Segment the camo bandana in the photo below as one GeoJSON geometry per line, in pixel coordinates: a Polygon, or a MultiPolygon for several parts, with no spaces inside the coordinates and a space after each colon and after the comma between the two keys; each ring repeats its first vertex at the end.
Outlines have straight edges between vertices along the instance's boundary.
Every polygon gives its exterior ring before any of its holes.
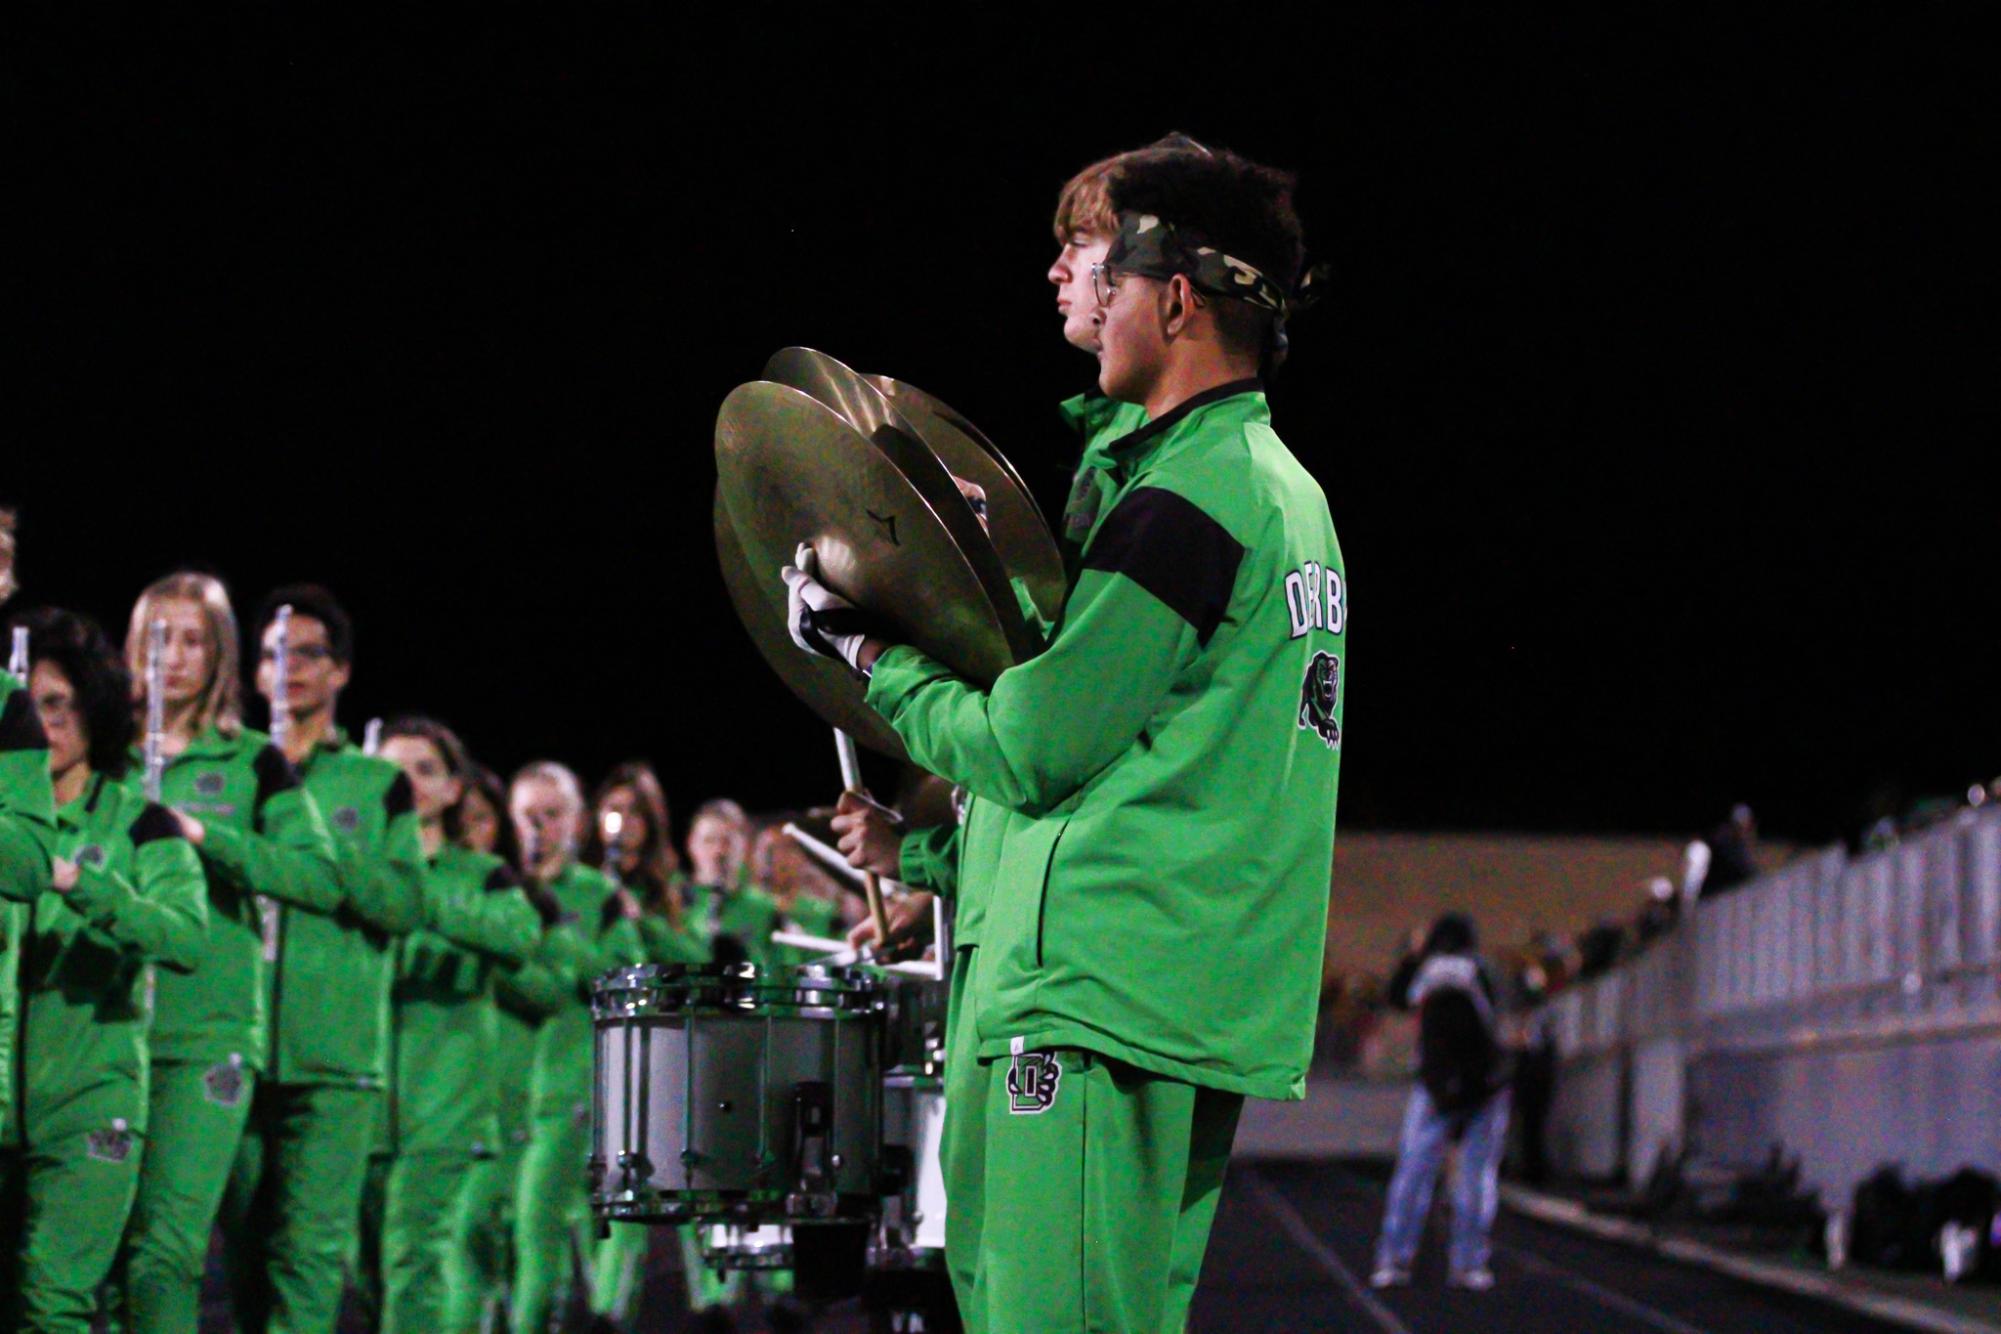
{"type": "Polygon", "coordinates": [[[1125,212],[1119,215],[1119,229],[1105,260],[1106,268],[1164,280],[1183,273],[1196,289],[1216,298],[1244,300],[1255,306],[1283,315],[1289,303],[1279,284],[1253,266],[1205,243],[1199,233],[1183,229],[1152,214],[1125,212]]]}

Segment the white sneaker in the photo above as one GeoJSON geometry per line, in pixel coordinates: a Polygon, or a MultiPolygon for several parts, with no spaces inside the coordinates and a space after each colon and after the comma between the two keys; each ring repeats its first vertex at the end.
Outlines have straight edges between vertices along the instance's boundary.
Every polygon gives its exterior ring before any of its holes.
{"type": "Polygon", "coordinates": [[[1451,1275],[1448,1279],[1448,1286],[1482,1293],[1491,1289],[1495,1286],[1495,1279],[1490,1269],[1483,1266],[1451,1275]]]}
{"type": "Polygon", "coordinates": [[[1377,1289],[1408,1286],[1411,1281],[1410,1269],[1383,1262],[1377,1266],[1370,1276],[1370,1287],[1377,1289]]]}

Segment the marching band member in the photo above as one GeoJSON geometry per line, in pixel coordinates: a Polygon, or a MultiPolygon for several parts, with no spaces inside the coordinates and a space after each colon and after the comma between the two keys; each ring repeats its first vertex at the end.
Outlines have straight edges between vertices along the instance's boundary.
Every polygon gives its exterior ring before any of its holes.
{"type": "MultiPolygon", "coordinates": [[[[642,761],[629,761],[614,768],[599,785],[592,803],[594,813],[587,857],[636,898],[640,913],[637,923],[647,961],[656,964],[700,963],[707,960],[707,949],[690,929],[682,902],[682,887],[686,881],[672,837],[665,793],[651,767],[642,761]]],[[[606,1238],[595,1245],[590,1270],[590,1309],[601,1322],[621,1327],[628,1324],[637,1304],[652,1229],[647,1224],[613,1221],[606,1238]]]]}
{"type": "MultiPolygon", "coordinates": [[[[847,930],[841,890],[796,842],[775,826],[762,829],[754,842],[749,866],[754,882],[764,887],[771,897],[783,928],[826,939],[847,930]]],[[[820,956],[818,951],[800,947],[779,947],[774,953],[782,963],[807,963],[820,956]]]]}
{"type": "Polygon", "coordinates": [[[271,1012],[268,1066],[258,1085],[222,1212],[238,1321],[249,1329],[331,1330],[338,1316],[346,1261],[354,1249],[370,1148],[383,1089],[393,939],[423,921],[423,858],[409,781],[396,765],[362,754],[336,722],[338,700],[353,675],[352,623],[331,593],[315,585],[293,585],[268,595],[259,618],[260,663],[257,678],[287,755],[333,830],[337,867],[326,900],[311,904],[266,904],[264,939],[271,1012]]]}
{"type": "MultiPolygon", "coordinates": [[[[28,682],[0,669],[0,1035],[14,1031],[19,1003],[17,983],[18,955],[28,909],[51,884],[56,836],[55,810],[48,765],[48,745],[28,692],[28,682]]],[[[15,592],[15,512],[0,505],[0,606],[15,592]]],[[[11,1043],[0,1040],[0,1089],[11,1087],[11,1043]]],[[[5,1134],[17,1111],[10,1100],[0,1110],[0,1134],[5,1134]]]]}
{"type": "MultiPolygon", "coordinates": [[[[946,1260],[961,1313],[975,1330],[973,1295],[983,1219],[985,1092],[968,992],[1009,811],[968,794],[961,823],[906,830],[882,808],[854,794],[842,794],[834,824],[850,863],[918,890],[890,909],[891,942],[929,930],[932,892],[943,893],[954,902],[953,963],[947,1016],[946,1111],[939,1152],[948,1201],[946,1260]]],[[[1066,343],[1096,355],[1098,302],[1091,269],[1105,258],[1119,226],[1110,205],[1111,182],[1124,166],[1145,156],[1205,149],[1182,136],[1170,136],[1154,145],[1102,159],[1077,172],[1061,189],[1052,223],[1058,254],[1048,270],[1066,343]]],[[[1060,415],[1082,446],[1058,539],[1070,578],[1076,580],[1080,547],[1106,497],[1112,467],[1105,446],[1145,425],[1144,408],[1107,397],[1095,386],[1059,405],[1060,415]]],[[[1017,585],[1022,611],[1046,639],[1051,627],[1017,585]]],[[[865,921],[850,933],[856,945],[874,940],[874,925],[865,921]]],[[[1188,1272],[1175,1280],[1192,1298],[1195,1276],[1188,1272]]]]}
{"type": "Polygon", "coordinates": [[[1301,259],[1288,179],[1230,154],[1177,152],[1125,163],[1109,184],[1120,231],[1095,272],[1102,389],[1147,411],[1147,425],[1105,446],[1105,489],[1083,536],[1065,617],[1044,652],[978,689],[913,649],[870,635],[864,616],[817,582],[810,548],[786,571],[794,641],[867,677],[869,702],[896,728],[917,763],[1009,811],[972,982],[973,1021],[987,1080],[981,1251],[970,1322],[992,1330],[1175,1329],[1187,1318],[1177,1276],[1204,1247],[1243,1096],[1302,1097],[1318,988],[1338,760],[1347,590],[1325,497],[1271,429],[1259,374],[1283,354],[1283,320],[1301,259]]]}
{"type": "Polygon", "coordinates": [[[325,909],[338,901],[332,837],[290,762],[263,734],[242,725],[237,622],[222,583],[208,575],[182,572],[149,585],[134,606],[125,646],[128,670],[143,679],[153,622],[164,623],[161,794],[201,857],[207,884],[209,930],[190,973],[158,972],[149,1032],[151,1054],[146,1146],[123,1253],[125,1315],[135,1334],[193,1329],[208,1242],[250,1109],[252,1091],[267,1056],[268,1017],[260,899],[325,909]]]}
{"type": "MultiPolygon", "coordinates": [[[[497,1140],[476,1150],[455,1216],[446,1281],[446,1305],[442,1327],[453,1334],[471,1334],[499,1327],[509,1304],[515,1264],[513,1249],[515,1187],[529,1135],[529,1080],[540,1013],[512,987],[513,974],[503,968],[495,977],[490,1009],[497,1039],[484,1075],[496,1113],[497,1140]]],[[[474,762],[467,774],[463,795],[450,817],[456,843],[472,851],[499,857],[518,877],[519,849],[508,813],[505,784],[490,770],[474,762]]]]}
{"type": "Polygon", "coordinates": [[[599,785],[593,803],[594,815],[586,857],[635,896],[640,910],[639,927],[649,962],[662,964],[706,962],[707,950],[693,929],[693,921],[684,900],[688,879],[674,844],[665,793],[650,764],[631,760],[614,768],[599,785]],[[616,824],[616,838],[607,834],[616,824]]]}
{"type": "Polygon", "coordinates": [[[562,1306],[570,1272],[572,1237],[582,1246],[591,1223],[585,1182],[592,1089],[593,1034],[588,992],[590,981],[602,972],[639,962],[644,957],[631,898],[595,870],[576,861],[585,803],[576,775],[562,765],[543,760],[516,774],[510,792],[510,814],[524,850],[524,875],[533,889],[545,893],[560,914],[559,929],[574,947],[568,963],[526,968],[511,981],[512,989],[537,1004],[545,1016],[536,1034],[530,1096],[530,1138],[522,1160],[516,1198],[516,1269],[509,1328],[540,1332],[562,1306]]]}
{"type": "Polygon", "coordinates": [[[363,1219],[363,1253],[380,1288],[381,1334],[444,1328],[447,1277],[460,1201],[477,1154],[498,1141],[497,1111],[489,1071],[498,1036],[492,1001],[494,975],[500,968],[518,968],[534,957],[542,932],[540,919],[505,862],[450,842],[451,813],[463,799],[469,761],[455,733],[427,717],[394,718],[383,730],[380,756],[401,768],[411,787],[425,861],[425,927],[397,941],[384,1141],[372,1166],[363,1219]]]}
{"type": "Polygon", "coordinates": [[[8,1086],[6,1102],[23,1116],[6,1127],[0,1178],[13,1211],[0,1220],[0,1253],[11,1267],[6,1327],[26,1331],[89,1331],[100,1286],[109,1275],[136,1188],[146,1120],[145,978],[154,962],[185,972],[198,956],[208,920],[200,861],[173,815],[120,784],[133,731],[130,678],[98,625],[69,612],[43,610],[15,623],[29,631],[30,691],[47,738],[59,831],[57,874],[28,914],[20,975],[24,1007],[11,1044],[18,1087],[8,1086]]]}
{"type": "Polygon", "coordinates": [[[697,809],[691,823],[687,845],[694,883],[689,890],[687,911],[696,931],[717,963],[748,961],[766,969],[778,960],[770,937],[778,922],[777,908],[766,893],[748,880],[748,856],[751,832],[749,817],[735,801],[715,798],[697,809]]]}

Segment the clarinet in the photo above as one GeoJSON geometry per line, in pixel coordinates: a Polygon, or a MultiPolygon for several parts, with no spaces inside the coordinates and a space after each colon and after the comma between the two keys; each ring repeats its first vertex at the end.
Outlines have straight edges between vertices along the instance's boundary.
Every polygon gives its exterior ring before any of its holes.
{"type": "Polygon", "coordinates": [[[145,666],[146,724],[143,745],[143,791],[147,800],[156,803],[161,800],[164,768],[164,667],[166,624],[163,619],[153,619],[148,626],[147,658],[145,666]]]}
{"type": "MultiPolygon", "coordinates": [[[[292,721],[287,707],[289,670],[289,632],[293,608],[288,604],[279,607],[274,615],[273,671],[270,714],[270,741],[281,753],[285,752],[290,738],[292,721]]],[[[282,946],[283,914],[281,905],[269,896],[257,895],[262,922],[263,956],[266,963],[277,964],[282,946]]]]}
{"type": "Polygon", "coordinates": [[[282,751],[287,750],[291,729],[291,719],[288,706],[289,651],[289,631],[293,608],[289,604],[278,607],[274,618],[273,673],[270,715],[270,734],[272,743],[282,751]]]}

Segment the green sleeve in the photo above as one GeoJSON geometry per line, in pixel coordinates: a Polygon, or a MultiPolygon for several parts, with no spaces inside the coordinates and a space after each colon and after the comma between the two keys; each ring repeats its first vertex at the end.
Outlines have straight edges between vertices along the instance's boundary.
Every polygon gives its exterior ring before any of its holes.
{"type": "Polygon", "coordinates": [[[183,973],[194,970],[208,931],[206,884],[198,855],[163,809],[149,804],[133,828],[136,887],[119,873],[80,865],[78,883],[63,899],[100,935],[125,950],[183,973]]]}
{"type": "Polygon", "coordinates": [[[909,888],[929,890],[951,896],[957,887],[962,826],[953,824],[914,829],[905,835],[901,843],[898,880],[909,888]]]}
{"type": "Polygon", "coordinates": [[[591,981],[600,974],[622,968],[635,966],[647,962],[647,952],[637,921],[621,915],[607,924],[598,938],[595,965],[588,975],[580,979],[580,984],[587,989],[591,981]]]}
{"type": "Polygon", "coordinates": [[[1043,653],[1002,673],[989,690],[979,689],[911,647],[890,648],[876,662],[866,698],[904,739],[913,763],[1017,812],[1040,816],[1060,806],[1134,744],[1177,676],[1200,651],[1196,629],[1180,615],[1124,574],[1086,568],[1078,579],[1056,637],[1043,653]]]}
{"type": "Polygon", "coordinates": [[[0,673],[0,898],[30,903],[49,887],[56,837],[53,796],[48,771],[49,757],[45,738],[26,691],[17,687],[12,678],[0,673]]]}
{"type": "Polygon", "coordinates": [[[642,916],[638,924],[646,960],[657,965],[700,964],[708,961],[708,950],[693,932],[674,929],[663,915],[642,916]]]}
{"type": "Polygon", "coordinates": [[[527,963],[539,947],[540,919],[520,888],[494,889],[481,888],[462,893],[435,892],[428,897],[427,929],[461,947],[513,966],[527,963]]]}
{"type": "Polygon", "coordinates": [[[341,895],[334,841],[315,802],[305,788],[295,785],[259,796],[254,831],[206,821],[202,853],[248,890],[313,912],[330,913],[340,905],[341,895]]]}
{"type": "Polygon", "coordinates": [[[501,973],[497,983],[520,1008],[545,1018],[574,1002],[581,978],[589,972],[595,960],[595,953],[575,922],[564,922],[546,929],[530,959],[519,968],[501,973]]]}
{"type": "Polygon", "coordinates": [[[341,878],[348,907],[363,921],[391,935],[406,934],[424,925],[426,905],[420,823],[406,775],[397,770],[383,796],[389,819],[380,847],[364,849],[346,839],[340,840],[341,878]]]}

